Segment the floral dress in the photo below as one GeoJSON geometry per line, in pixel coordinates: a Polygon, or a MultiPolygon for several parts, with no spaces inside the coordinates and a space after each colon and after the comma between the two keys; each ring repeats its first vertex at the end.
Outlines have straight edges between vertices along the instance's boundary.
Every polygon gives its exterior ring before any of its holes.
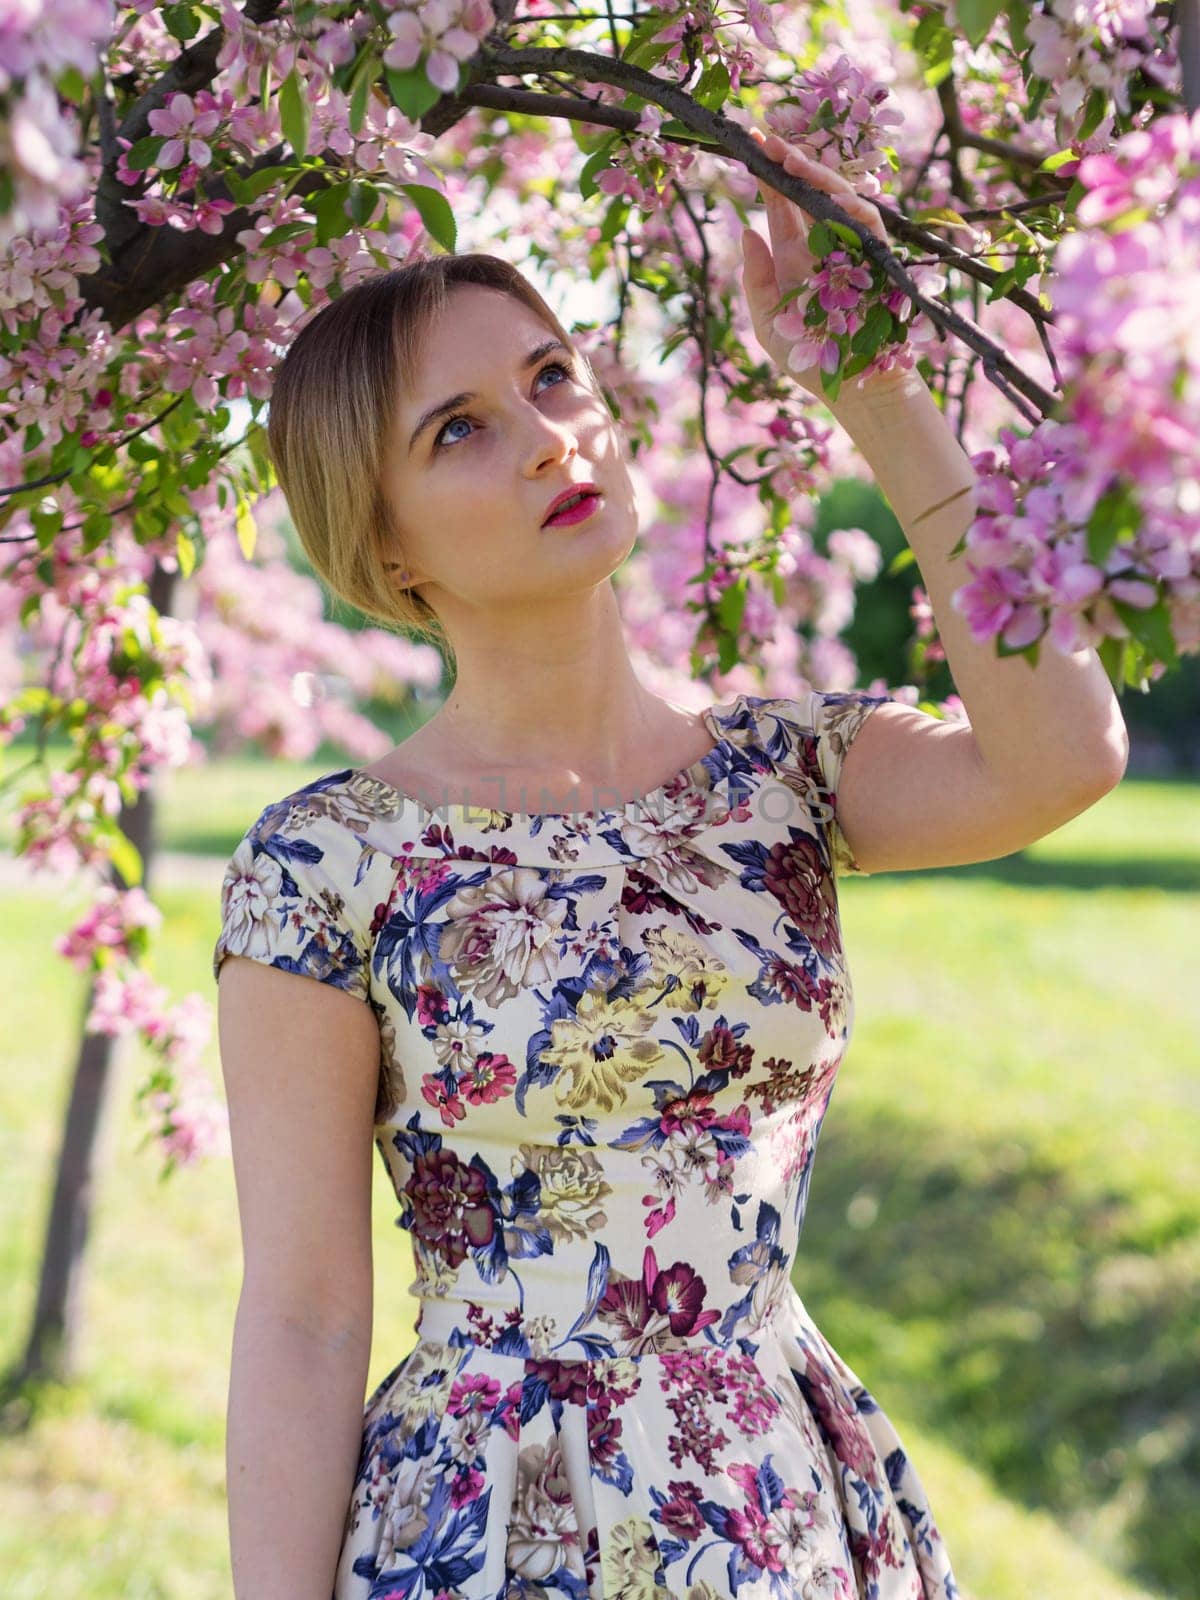
{"type": "Polygon", "coordinates": [[[953,1600],[959,1592],[921,1481],[887,1415],[818,1329],[790,1281],[820,1128],[851,1033],[854,1007],[841,934],[835,875],[860,871],[835,816],[844,751],[882,696],[810,692],[795,700],[741,695],[704,713],[716,747],[655,792],[608,811],[529,814],[423,804],[359,769],[336,771],[266,808],[227,865],[213,970],[235,953],[345,989],[373,1008],[382,1045],[375,1134],[411,1244],[418,1341],[366,1400],[358,1475],[346,1517],[332,1600],[477,1600],[540,1595],[600,1600],[953,1600]]]}

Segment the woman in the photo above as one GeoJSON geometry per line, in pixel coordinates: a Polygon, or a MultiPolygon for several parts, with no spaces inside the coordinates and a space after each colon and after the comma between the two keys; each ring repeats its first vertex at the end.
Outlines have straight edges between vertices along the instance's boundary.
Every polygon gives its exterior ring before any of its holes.
{"type": "MultiPolygon", "coordinates": [[[[918,1475],[886,1415],[816,1327],[790,1281],[817,1137],[854,1022],[834,874],[986,858],[1018,848],[1097,799],[1118,777],[1101,730],[1054,781],[1021,794],[983,761],[970,724],[945,725],[883,696],[810,692],[795,701],[740,694],[695,717],[643,688],[632,668],[611,580],[638,532],[623,439],[587,362],[530,284],[495,257],[426,260],[355,287],[308,323],[284,361],[271,404],[270,444],[297,529],[317,572],[365,614],[436,637],[457,669],[453,689],[433,719],[373,767],[336,771],[265,809],[230,862],[222,890],[220,1034],[245,1254],[229,1393],[228,1476],[234,1584],[241,1600],[565,1594],[583,1600],[662,1593],[688,1600],[791,1594],[809,1600],[954,1600],[956,1580],[918,1475]],[[371,1140],[385,1160],[412,1243],[419,1340],[362,1405],[372,1329],[371,1140]],[[575,515],[553,512],[582,491],[575,515]]],[[[760,340],[773,351],[768,312],[802,261],[797,208],[769,193],[771,236],[747,255],[745,283],[760,340]]],[[[991,736],[1015,713],[961,645],[956,651],[991,736]]],[[[927,502],[959,498],[927,469],[927,502]]],[[[929,523],[949,548],[953,510],[929,523]]]]}

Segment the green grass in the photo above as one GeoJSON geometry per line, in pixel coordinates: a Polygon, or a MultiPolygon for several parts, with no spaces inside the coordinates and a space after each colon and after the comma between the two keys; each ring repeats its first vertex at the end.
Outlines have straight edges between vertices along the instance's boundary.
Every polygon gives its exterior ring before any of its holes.
{"type": "MultiPolygon", "coordinates": [[[[1190,1185],[1200,1096],[1200,995],[1193,953],[1200,942],[1200,842],[1194,789],[1129,780],[1090,812],[1022,855],[968,869],[845,881],[841,904],[857,1004],[855,1034],[824,1126],[794,1280],[816,1320],[892,1417],[920,1471],[965,1591],[974,1600],[1122,1600],[1189,1593],[1197,1558],[1194,1510],[1200,1477],[1196,1392],[1200,1207],[1190,1185]]],[[[221,1161],[161,1183],[131,1098],[147,1059],[131,1050],[120,1064],[100,1168],[79,1383],[36,1396],[31,1427],[0,1437],[0,1562],[6,1600],[86,1592],[95,1600],[229,1600],[223,1446],[229,1347],[241,1271],[233,1172],[221,1161]]],[[[8,1069],[0,1079],[0,1280],[6,1287],[0,1361],[11,1362],[26,1334],[84,981],[49,951],[83,897],[9,893],[3,930],[8,1069]]],[[[214,1000],[209,968],[220,866],[264,804],[339,762],[310,764],[231,762],[172,776],[162,806],[164,848],[210,852],[213,890],[157,889],[165,917],[156,971],[175,999],[194,989],[214,1000]]],[[[405,1290],[411,1262],[381,1163],[375,1163],[376,1308],[371,1387],[411,1346],[415,1304],[405,1290]]],[[[215,1038],[205,1064],[220,1084],[215,1038]]]]}

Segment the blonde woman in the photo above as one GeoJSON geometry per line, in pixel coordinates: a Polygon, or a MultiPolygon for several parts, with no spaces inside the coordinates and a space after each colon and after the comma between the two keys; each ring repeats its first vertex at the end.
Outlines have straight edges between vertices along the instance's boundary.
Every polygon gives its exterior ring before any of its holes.
{"type": "MultiPolygon", "coordinates": [[[[493,1600],[500,1595],[735,1597],[791,1595],[809,1600],[954,1600],[956,1582],[921,1481],[889,1419],[811,1319],[791,1280],[819,1128],[853,1027],[835,875],[991,858],[1049,831],[1116,782],[1116,764],[1077,728],[1076,759],[1026,789],[982,759],[970,726],[943,724],[883,696],[813,691],[789,700],[740,693],[695,715],[647,690],[634,674],[612,583],[638,532],[626,444],[587,361],[529,282],[496,257],[426,259],[355,287],[308,322],[285,359],[271,404],[270,445],[300,538],[321,578],[370,617],[435,637],[456,669],[452,691],[432,720],[372,767],[336,771],[271,804],[248,830],[226,872],[214,969],[246,1267],[234,1338],[228,1421],[228,1494],[237,1600],[493,1600]],[[371,1143],[387,1165],[403,1228],[381,1270],[406,1274],[420,1303],[416,1343],[363,1403],[372,1329],[371,1143]]],[[[951,653],[965,700],[1001,749],[1029,668],[1004,674],[969,645],[951,653]]],[[[939,460],[912,461],[907,513],[947,498],[946,445],[939,460]]],[[[746,260],[756,319],[778,287],[761,253],[746,260]]],[[[793,245],[776,196],[769,210],[777,268],[793,245]]],[[[948,549],[953,512],[927,523],[948,549]]],[[[945,637],[953,622],[926,570],[945,637]]]]}

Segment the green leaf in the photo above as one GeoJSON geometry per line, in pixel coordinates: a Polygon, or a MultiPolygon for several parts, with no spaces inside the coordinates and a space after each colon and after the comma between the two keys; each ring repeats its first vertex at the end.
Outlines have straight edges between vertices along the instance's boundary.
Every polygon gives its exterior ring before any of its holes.
{"type": "Polygon", "coordinates": [[[281,86],[279,93],[279,108],[281,127],[287,141],[297,156],[303,158],[307,153],[311,116],[311,106],[305,89],[294,67],[281,86]]]}
{"type": "Polygon", "coordinates": [[[1020,283],[1020,274],[1014,269],[1006,269],[999,273],[991,285],[986,303],[990,304],[1007,295],[1008,291],[1020,283]]]}
{"type": "Polygon", "coordinates": [[[440,97],[440,92],[429,80],[422,65],[401,71],[390,68],[385,68],[385,75],[394,104],[407,116],[414,121],[419,121],[423,115],[440,97]]]}
{"type": "Polygon", "coordinates": [[[231,171],[226,171],[223,175],[226,184],[234,201],[240,206],[246,206],[251,202],[246,181],[231,171]]]}
{"type": "Polygon", "coordinates": [[[30,519],[34,528],[37,542],[40,549],[45,550],[51,545],[62,526],[64,518],[61,508],[56,507],[48,510],[33,510],[30,519]]]}
{"type": "Polygon", "coordinates": [[[657,62],[669,47],[668,41],[656,42],[656,35],[664,29],[670,19],[657,12],[653,12],[631,32],[622,55],[624,61],[644,67],[649,67],[657,62]]]}
{"type": "Polygon", "coordinates": [[[161,150],[166,141],[163,136],[152,135],[137,140],[126,153],[125,164],[130,170],[143,171],[156,164],[161,150]]]}
{"type": "Polygon", "coordinates": [[[111,860],[127,886],[141,885],[143,875],[143,866],[141,854],[133,843],[114,822],[107,821],[97,826],[97,832],[106,842],[111,860]]]}
{"type": "Polygon", "coordinates": [[[456,225],[451,207],[442,193],[428,186],[413,184],[399,185],[418,210],[426,230],[447,252],[453,254],[456,248],[456,225]]]}
{"type": "Polygon", "coordinates": [[[351,192],[352,184],[349,179],[332,185],[309,198],[308,204],[317,220],[316,236],[318,245],[327,245],[332,238],[344,236],[352,225],[346,209],[346,204],[351,192]]]}
{"type": "Polygon", "coordinates": [[[946,17],[942,11],[929,10],[912,31],[912,46],[927,67],[935,67],[954,59],[954,38],[946,24],[946,17]]]}
{"type": "Polygon", "coordinates": [[[717,617],[722,627],[735,636],[739,632],[746,604],[748,588],[746,581],[743,577],[728,585],[722,592],[715,608],[717,617]]]}
{"type": "Polygon", "coordinates": [[[668,119],[660,125],[659,134],[660,138],[687,138],[704,147],[716,150],[722,148],[718,141],[713,140],[677,119],[668,119]]]}
{"type": "Polygon", "coordinates": [[[825,225],[852,252],[861,254],[863,250],[862,242],[857,233],[851,228],[835,219],[830,219],[825,225]]]}
{"type": "Polygon", "coordinates": [[[912,221],[924,224],[936,223],[969,229],[972,225],[966,222],[959,212],[950,206],[936,206],[922,209],[913,214],[912,221]]]}
{"type": "Polygon", "coordinates": [[[195,37],[200,30],[201,20],[190,4],[181,3],[161,7],[161,14],[170,35],[180,41],[185,42],[195,37]]]}
{"type": "Polygon", "coordinates": [[[259,197],[278,182],[298,175],[301,169],[292,164],[281,164],[260,169],[246,178],[239,180],[247,198],[243,203],[247,203],[259,197]]]}
{"type": "Polygon", "coordinates": [[[739,662],[738,640],[735,635],[728,633],[720,633],[718,641],[718,670],[723,674],[729,673],[739,662]]]}
{"type": "Polygon", "coordinates": [[[262,248],[271,249],[293,238],[310,231],[311,225],[305,221],[298,220],[282,224],[269,231],[262,241],[262,248]]]}
{"type": "Polygon", "coordinates": [[[808,247],[815,260],[821,260],[833,250],[839,247],[829,225],[822,221],[814,221],[809,230],[808,247]]]}
{"type": "Polygon", "coordinates": [[[864,365],[877,354],[892,330],[893,316],[888,308],[876,301],[871,306],[862,326],[851,340],[851,350],[857,355],[865,357],[864,365]]]}
{"type": "Polygon", "coordinates": [[[957,0],[956,13],[959,27],[973,46],[977,47],[988,36],[998,16],[1004,8],[1004,0],[957,0]]]}
{"type": "Polygon", "coordinates": [[[360,133],[364,122],[370,90],[377,78],[381,62],[368,47],[363,52],[354,67],[350,85],[349,128],[356,137],[360,133]]]}
{"type": "Polygon", "coordinates": [[[1108,108],[1108,96],[1104,90],[1097,88],[1091,91],[1087,100],[1084,119],[1077,136],[1081,142],[1090,138],[1100,124],[1108,108]]]}
{"type": "Polygon", "coordinates": [[[710,110],[718,110],[728,97],[730,89],[730,81],[728,69],[723,61],[717,60],[711,62],[705,67],[693,92],[693,99],[710,110]]]}
{"type": "Polygon", "coordinates": [[[1125,678],[1123,667],[1125,655],[1125,646],[1128,641],[1108,635],[1103,638],[1096,646],[1096,652],[1105,668],[1108,677],[1113,686],[1123,685],[1125,678]]]}
{"type": "Polygon", "coordinates": [[[608,208],[600,233],[601,241],[610,244],[625,224],[630,210],[629,202],[622,197],[615,197],[608,208]]]}
{"type": "Polygon", "coordinates": [[[88,92],[87,81],[77,67],[69,66],[57,77],[55,87],[61,96],[77,105],[81,106],[88,92]]]}
{"type": "Polygon", "coordinates": [[[1116,488],[1108,490],[1099,500],[1090,515],[1086,530],[1089,561],[1102,568],[1117,543],[1130,539],[1139,527],[1139,514],[1133,502],[1128,484],[1121,484],[1116,488]]]}
{"type": "Polygon", "coordinates": [[[83,546],[85,554],[90,554],[111,535],[111,520],[100,510],[96,509],[89,512],[85,517],[82,530],[83,536],[83,546]]]}
{"type": "Polygon", "coordinates": [[[351,219],[355,225],[362,226],[368,221],[377,206],[381,192],[376,185],[363,179],[352,183],[349,202],[351,219]]]}
{"type": "Polygon", "coordinates": [[[585,199],[591,199],[598,191],[598,186],[594,180],[599,171],[609,165],[613,151],[617,142],[617,135],[611,135],[589,157],[580,172],[578,183],[580,196],[585,199]]]}
{"type": "Polygon", "coordinates": [[[1029,47],[1027,27],[1028,0],[1009,0],[1006,9],[1009,26],[1009,36],[1012,46],[1017,57],[1025,57],[1029,47]]]}
{"type": "Polygon", "coordinates": [[[1024,119],[1026,126],[1033,126],[1040,111],[1042,103],[1049,92],[1051,86],[1049,80],[1044,78],[1035,78],[1034,87],[1024,119]]]}
{"type": "Polygon", "coordinates": [[[181,576],[185,579],[191,576],[195,569],[196,561],[196,548],[195,543],[189,535],[180,529],[176,536],[176,548],[181,576]]]}
{"type": "Polygon", "coordinates": [[[250,504],[244,497],[239,496],[237,504],[235,528],[239,544],[246,559],[252,559],[256,543],[257,530],[256,523],[250,504]]]}
{"type": "Polygon", "coordinates": [[[840,370],[833,372],[829,372],[822,369],[821,378],[822,389],[826,399],[826,403],[832,407],[838,399],[843,379],[843,374],[840,370]]]}
{"type": "Polygon", "coordinates": [[[930,9],[921,19],[913,30],[912,45],[926,66],[926,82],[931,82],[931,72],[939,78],[944,77],[953,65],[953,36],[946,25],[944,13],[940,10],[930,9]]]}
{"type": "Polygon", "coordinates": [[[1177,647],[1170,628],[1170,615],[1165,601],[1161,599],[1148,608],[1139,608],[1109,596],[1114,610],[1136,640],[1142,643],[1156,658],[1171,669],[1178,664],[1177,647]]]}
{"type": "Polygon", "coordinates": [[[1044,159],[1036,171],[1054,172],[1061,166],[1078,159],[1078,153],[1073,149],[1069,147],[1054,152],[1044,159]]]}

